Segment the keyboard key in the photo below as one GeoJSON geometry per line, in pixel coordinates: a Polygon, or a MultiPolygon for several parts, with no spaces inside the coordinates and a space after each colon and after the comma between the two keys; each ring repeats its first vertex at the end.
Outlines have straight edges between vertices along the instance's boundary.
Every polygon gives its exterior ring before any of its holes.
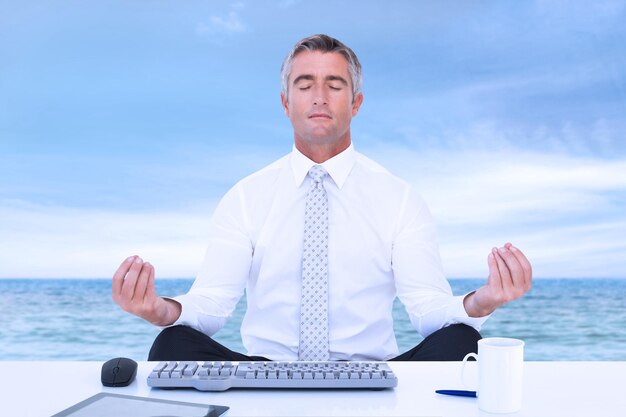
{"type": "Polygon", "coordinates": [[[167,362],[160,362],[154,369],[154,371],[158,373],[160,376],[160,374],[167,366],[167,362]]]}
{"type": "Polygon", "coordinates": [[[183,371],[183,375],[186,376],[193,376],[196,372],[198,368],[198,364],[194,362],[187,362],[185,367],[183,371]]]}

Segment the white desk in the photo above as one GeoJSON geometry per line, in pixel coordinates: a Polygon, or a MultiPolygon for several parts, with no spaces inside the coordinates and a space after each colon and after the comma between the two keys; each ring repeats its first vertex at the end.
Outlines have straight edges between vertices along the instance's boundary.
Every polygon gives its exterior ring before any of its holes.
{"type": "MultiPolygon", "coordinates": [[[[130,386],[122,388],[104,388],[100,382],[101,362],[0,362],[3,374],[0,380],[1,415],[15,417],[48,417],[101,391],[108,391],[123,394],[229,406],[228,416],[461,416],[495,416],[478,411],[474,398],[451,397],[435,394],[435,389],[462,389],[459,362],[389,363],[399,378],[399,385],[395,390],[373,391],[257,390],[232,390],[220,393],[210,393],[191,390],[162,390],[149,388],[145,380],[155,363],[141,362],[136,380],[130,386]]],[[[526,362],[525,367],[524,405],[521,412],[507,416],[557,417],[626,416],[626,362],[526,362]]]]}

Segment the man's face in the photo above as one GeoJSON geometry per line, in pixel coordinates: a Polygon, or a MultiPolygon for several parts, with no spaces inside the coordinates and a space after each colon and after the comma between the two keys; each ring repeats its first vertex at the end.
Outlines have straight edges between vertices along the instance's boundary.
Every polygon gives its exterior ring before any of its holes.
{"type": "Polygon", "coordinates": [[[306,155],[311,156],[309,150],[322,146],[328,149],[335,149],[339,152],[348,147],[350,143],[350,121],[357,113],[363,97],[360,92],[353,101],[352,92],[352,84],[348,68],[348,62],[343,55],[336,53],[325,53],[317,51],[299,53],[293,60],[291,72],[288,81],[288,98],[281,94],[281,98],[286,114],[290,119],[294,129],[296,147],[306,155]]]}

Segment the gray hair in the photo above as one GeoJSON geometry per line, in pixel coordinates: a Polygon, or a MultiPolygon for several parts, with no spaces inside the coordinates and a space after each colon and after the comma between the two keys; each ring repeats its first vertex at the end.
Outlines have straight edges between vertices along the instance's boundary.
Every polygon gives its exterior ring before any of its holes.
{"type": "Polygon", "coordinates": [[[353,101],[362,88],[362,72],[361,65],[355,53],[347,46],[338,40],[327,35],[322,34],[318,34],[303,39],[296,43],[291,51],[284,60],[281,67],[281,92],[287,99],[288,89],[288,80],[291,73],[293,60],[297,54],[306,51],[337,52],[344,56],[348,62],[348,68],[351,78],[352,83],[353,101]]]}

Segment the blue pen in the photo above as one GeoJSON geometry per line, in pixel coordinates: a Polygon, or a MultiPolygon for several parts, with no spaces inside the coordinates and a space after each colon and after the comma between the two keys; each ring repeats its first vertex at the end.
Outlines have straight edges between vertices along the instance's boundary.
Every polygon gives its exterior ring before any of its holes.
{"type": "Polygon", "coordinates": [[[445,395],[458,396],[468,397],[472,397],[476,398],[477,396],[476,391],[456,390],[436,390],[436,393],[445,395]]]}

